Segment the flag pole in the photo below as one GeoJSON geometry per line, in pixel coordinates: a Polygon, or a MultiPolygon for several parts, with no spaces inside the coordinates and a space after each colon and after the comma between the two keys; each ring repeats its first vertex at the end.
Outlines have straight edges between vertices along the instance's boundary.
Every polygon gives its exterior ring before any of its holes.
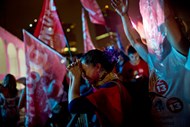
{"type": "Polygon", "coordinates": [[[66,45],[67,45],[70,58],[69,59],[69,64],[73,62],[73,59],[72,54],[70,48],[70,46],[68,42],[64,36],[65,42],[66,40],[66,45]]]}
{"type": "MultiPolygon", "coordinates": [[[[109,36],[110,42],[113,43],[114,41],[113,36],[110,32],[112,31],[110,31],[110,27],[108,27],[107,23],[106,22],[106,18],[103,19],[105,19],[105,23],[107,24],[103,25],[105,26],[105,29],[109,36]]],[[[107,11],[105,11],[107,10],[103,11],[103,15],[105,18],[105,13],[107,16],[107,11]]]]}

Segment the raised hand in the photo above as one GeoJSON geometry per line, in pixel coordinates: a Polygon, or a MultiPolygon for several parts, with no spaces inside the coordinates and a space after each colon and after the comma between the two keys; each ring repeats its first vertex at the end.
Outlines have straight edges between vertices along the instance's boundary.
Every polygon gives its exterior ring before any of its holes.
{"type": "Polygon", "coordinates": [[[72,63],[68,66],[67,65],[67,69],[69,72],[69,77],[71,78],[75,78],[76,79],[77,77],[77,80],[80,79],[82,71],[81,70],[80,65],[80,61],[77,59],[76,61],[72,63]]]}
{"type": "Polygon", "coordinates": [[[121,16],[127,13],[128,9],[128,2],[129,4],[128,0],[111,0],[111,4],[112,6],[119,15],[121,16]]]}

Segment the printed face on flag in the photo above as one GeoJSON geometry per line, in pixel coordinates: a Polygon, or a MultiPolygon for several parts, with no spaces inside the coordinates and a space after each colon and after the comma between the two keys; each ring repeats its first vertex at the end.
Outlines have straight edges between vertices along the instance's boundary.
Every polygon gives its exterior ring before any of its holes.
{"type": "Polygon", "coordinates": [[[67,41],[64,34],[61,22],[60,22],[56,9],[56,7],[53,0],[45,0],[43,4],[43,7],[39,18],[34,32],[34,36],[36,37],[53,48],[59,52],[66,46],[67,42],[67,41]]]}
{"type": "Polygon", "coordinates": [[[34,124],[35,123],[39,125],[43,125],[46,121],[51,113],[51,111],[60,100],[63,96],[63,99],[67,100],[62,83],[65,75],[66,75],[66,67],[64,63],[62,63],[63,58],[66,61],[65,57],[64,57],[54,50],[27,32],[25,30],[23,33],[24,37],[25,47],[26,60],[27,70],[26,84],[27,94],[27,116],[31,121],[28,122],[34,124]],[[38,121],[32,121],[36,119],[36,118],[40,120],[38,121]],[[39,114],[34,114],[37,112],[39,114]]]}

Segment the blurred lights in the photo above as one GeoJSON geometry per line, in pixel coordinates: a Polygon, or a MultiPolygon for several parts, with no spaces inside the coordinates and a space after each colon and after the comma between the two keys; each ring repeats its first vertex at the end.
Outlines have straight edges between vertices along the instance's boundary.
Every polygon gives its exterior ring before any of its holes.
{"type": "Polygon", "coordinates": [[[34,19],[34,22],[37,22],[37,19],[34,19]]]}
{"type": "Polygon", "coordinates": [[[105,8],[108,9],[110,7],[107,5],[105,5],[105,8]]]}
{"type": "MultiPolygon", "coordinates": [[[[33,27],[33,23],[31,23],[30,22],[29,27],[33,27]]],[[[37,21],[37,19],[34,19],[34,23],[38,22],[37,21]]]]}
{"type": "Polygon", "coordinates": [[[52,31],[52,27],[50,27],[49,26],[48,31],[52,31]]]}
{"type": "Polygon", "coordinates": [[[116,33],[112,32],[108,32],[110,33],[107,33],[100,35],[96,37],[96,40],[100,40],[110,36],[116,36],[116,33]]]}
{"type": "MultiPolygon", "coordinates": [[[[70,47],[70,51],[75,52],[77,51],[77,48],[75,47],[70,47]]],[[[68,52],[69,50],[67,46],[65,49],[64,47],[64,52],[68,52]]]]}
{"type": "Polygon", "coordinates": [[[66,28],[68,29],[65,31],[70,32],[71,31],[70,28],[66,28]]]}
{"type": "Polygon", "coordinates": [[[29,24],[29,27],[33,27],[33,24],[29,24]]]}
{"type": "Polygon", "coordinates": [[[70,27],[71,29],[75,28],[75,25],[73,23],[70,27]]]}

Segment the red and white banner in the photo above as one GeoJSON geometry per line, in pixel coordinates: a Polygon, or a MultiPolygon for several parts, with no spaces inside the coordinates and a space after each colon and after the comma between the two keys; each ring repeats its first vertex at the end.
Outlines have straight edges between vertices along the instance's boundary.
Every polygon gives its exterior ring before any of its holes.
{"type": "Polygon", "coordinates": [[[100,7],[99,7],[97,2],[95,1],[97,0],[80,0],[82,5],[83,5],[84,8],[88,11],[90,19],[92,23],[97,24],[106,25],[106,23],[101,10],[100,7]]]}
{"type": "Polygon", "coordinates": [[[63,84],[62,84],[64,77],[66,74],[66,65],[65,67],[66,58],[61,55],[57,52],[39,40],[29,33],[25,31],[23,31],[24,42],[25,44],[26,64],[27,68],[26,85],[26,126],[29,127],[33,127],[37,126],[44,127],[49,117],[51,117],[51,111],[60,100],[65,101],[67,101],[67,95],[64,91],[63,84]]]}
{"type": "Polygon", "coordinates": [[[67,43],[64,32],[56,10],[56,7],[53,0],[44,0],[43,7],[39,18],[38,21],[37,25],[34,32],[34,36],[36,37],[45,43],[49,45],[53,48],[60,52],[61,52],[61,49],[65,47],[67,43]]]}
{"type": "Polygon", "coordinates": [[[81,14],[82,21],[82,25],[83,35],[84,49],[84,53],[88,52],[90,50],[95,49],[95,46],[94,46],[90,36],[88,25],[87,20],[85,15],[85,11],[82,7],[82,16],[81,14]]]}

